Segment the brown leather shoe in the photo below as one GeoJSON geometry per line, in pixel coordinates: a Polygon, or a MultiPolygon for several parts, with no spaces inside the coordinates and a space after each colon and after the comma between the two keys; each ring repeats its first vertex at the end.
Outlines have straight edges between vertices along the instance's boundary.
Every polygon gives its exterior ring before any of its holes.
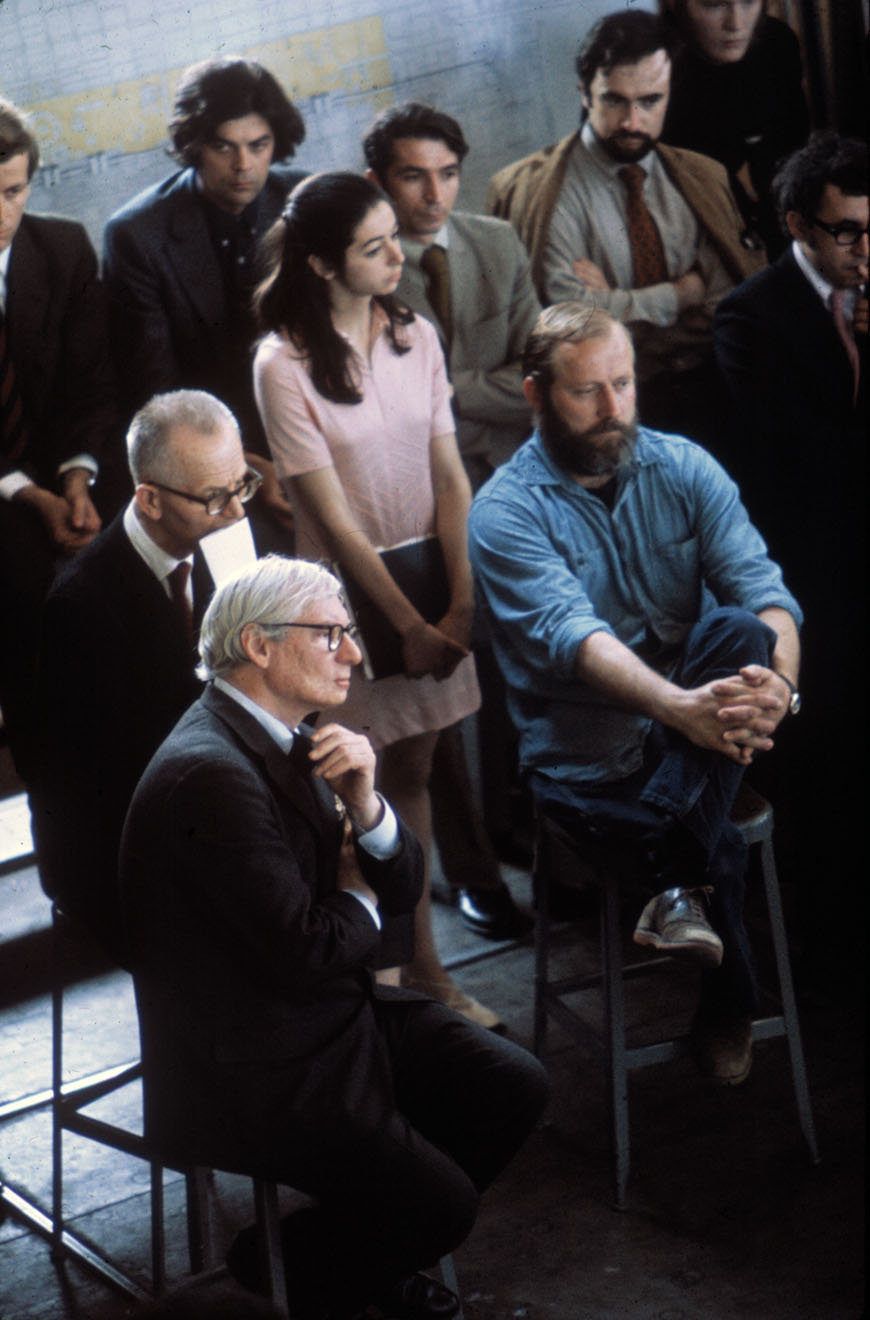
{"type": "Polygon", "coordinates": [[[700,1072],[718,1085],[735,1086],[745,1081],[751,1069],[752,1057],[752,1020],[748,1015],[723,1022],[712,1022],[697,1018],[692,1028],[691,1039],[692,1052],[700,1072]]]}

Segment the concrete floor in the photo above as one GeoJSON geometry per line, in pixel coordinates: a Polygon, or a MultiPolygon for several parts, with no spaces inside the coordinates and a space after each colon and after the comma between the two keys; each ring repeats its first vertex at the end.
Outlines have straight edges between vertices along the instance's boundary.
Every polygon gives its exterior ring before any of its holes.
{"type": "MultiPolygon", "coordinates": [[[[864,1312],[863,1257],[863,1002],[802,1002],[802,1023],[822,1164],[811,1167],[797,1125],[785,1041],[761,1042],[748,1083],[732,1092],[712,1089],[697,1076],[688,1058],[646,1069],[630,1079],[632,1172],[627,1211],[613,1212],[604,1087],[598,1062],[552,1026],[546,1056],[554,1092],[547,1120],[486,1198],[476,1229],[455,1257],[467,1320],[857,1320],[864,1312]]],[[[0,970],[6,973],[0,994],[0,1105],[49,1085],[50,1029],[46,989],[48,909],[31,866],[0,877],[0,970]]],[[[135,1304],[72,1263],[56,1269],[44,1241],[9,1215],[0,1228],[0,1320],[116,1320],[135,1313],[135,1304]]],[[[143,1163],[68,1137],[66,1164],[68,1203],[77,1227],[114,1254],[144,1283],[148,1268],[148,1174],[143,1163]]],[[[70,991],[67,1057],[70,1074],[124,1061],[138,1049],[130,981],[122,973],[94,973],[70,991]]],[[[456,975],[470,992],[497,1010],[521,1044],[531,1043],[532,951],[525,945],[468,966],[456,975]]],[[[46,1110],[0,1123],[0,1171],[6,1183],[48,1207],[50,1197],[50,1123],[46,1110]]],[[[695,977],[686,968],[668,972],[652,992],[648,981],[631,987],[628,1011],[636,1036],[649,1039],[689,1023],[695,977]]],[[[213,1228],[218,1253],[251,1216],[249,1185],[242,1179],[220,1178],[214,1191],[213,1228]]],[[[170,1277],[184,1279],[183,1182],[166,1175],[170,1277]]],[[[455,955],[485,951],[489,946],[463,930],[455,909],[437,907],[439,946],[455,955]]],[[[593,928],[564,927],[558,956],[567,968],[595,955],[593,928]]],[[[132,1087],[123,1099],[101,1102],[107,1115],[136,1125],[140,1098],[132,1087]]],[[[528,876],[511,870],[507,876],[520,903],[529,903],[528,876]]],[[[207,1283],[202,1297],[238,1296],[230,1282],[207,1283]]],[[[760,918],[754,913],[755,944],[764,944],[760,918]]]]}

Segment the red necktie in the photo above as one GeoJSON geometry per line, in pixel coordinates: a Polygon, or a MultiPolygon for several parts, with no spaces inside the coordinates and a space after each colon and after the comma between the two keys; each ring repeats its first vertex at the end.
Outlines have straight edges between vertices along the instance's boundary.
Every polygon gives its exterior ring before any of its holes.
{"type": "Polygon", "coordinates": [[[187,586],[191,571],[191,564],[186,561],[180,561],[176,566],[167,576],[171,599],[181,620],[187,640],[193,643],[193,618],[191,605],[187,593],[187,586]]]}
{"type": "Polygon", "coordinates": [[[853,391],[853,405],[857,400],[860,375],[860,360],[852,324],[846,320],[844,312],[844,304],[847,290],[838,288],[833,291],[831,302],[831,307],[835,326],[843,344],[852,368],[854,384],[853,391]]]}
{"type": "Polygon", "coordinates": [[[657,225],[644,200],[643,188],[646,172],[639,164],[632,164],[619,169],[619,175],[627,190],[627,202],[626,213],[628,233],[634,265],[634,288],[641,288],[668,281],[668,275],[661,238],[657,225]]]}

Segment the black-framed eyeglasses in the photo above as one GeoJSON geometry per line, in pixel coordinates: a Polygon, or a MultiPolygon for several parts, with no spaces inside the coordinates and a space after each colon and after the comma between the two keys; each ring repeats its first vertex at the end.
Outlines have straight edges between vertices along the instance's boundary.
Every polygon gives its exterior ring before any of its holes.
{"type": "Polygon", "coordinates": [[[276,622],[261,626],[272,628],[302,628],[319,631],[326,635],[328,652],[336,652],[339,648],[346,635],[354,644],[358,644],[359,634],[359,628],[355,625],[346,625],[322,623],[296,622],[276,622]]]}
{"type": "Polygon", "coordinates": [[[241,503],[245,504],[253,498],[263,481],[262,475],[254,469],[248,469],[243,479],[237,487],[207,496],[202,496],[172,488],[154,480],[143,483],[201,505],[208,516],[215,517],[223,513],[234,498],[238,498],[241,503]]]}
{"type": "Polygon", "coordinates": [[[851,247],[858,243],[870,230],[866,227],[861,227],[853,222],[845,222],[838,224],[831,224],[814,217],[812,223],[831,236],[837,245],[843,247],[851,247]]]}

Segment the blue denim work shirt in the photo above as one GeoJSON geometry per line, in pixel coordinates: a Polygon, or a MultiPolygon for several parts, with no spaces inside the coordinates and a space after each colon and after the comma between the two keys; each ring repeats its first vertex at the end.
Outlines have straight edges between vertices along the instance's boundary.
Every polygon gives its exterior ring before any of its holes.
{"type": "Polygon", "coordinates": [[[755,614],[772,605],[786,609],[800,626],[802,614],[741,502],[736,485],[705,449],[683,438],[640,427],[634,457],[618,474],[613,509],[580,485],[548,454],[537,432],[493,476],[474,498],[469,520],[469,551],[478,591],[508,690],[509,711],[520,734],[520,763],[557,780],[591,784],[617,781],[639,769],[651,719],[616,707],[576,675],[577,649],[588,635],[600,629],[616,637],[665,677],[674,676],[682,644],[692,626],[716,605],[739,606],[755,614]]]}

